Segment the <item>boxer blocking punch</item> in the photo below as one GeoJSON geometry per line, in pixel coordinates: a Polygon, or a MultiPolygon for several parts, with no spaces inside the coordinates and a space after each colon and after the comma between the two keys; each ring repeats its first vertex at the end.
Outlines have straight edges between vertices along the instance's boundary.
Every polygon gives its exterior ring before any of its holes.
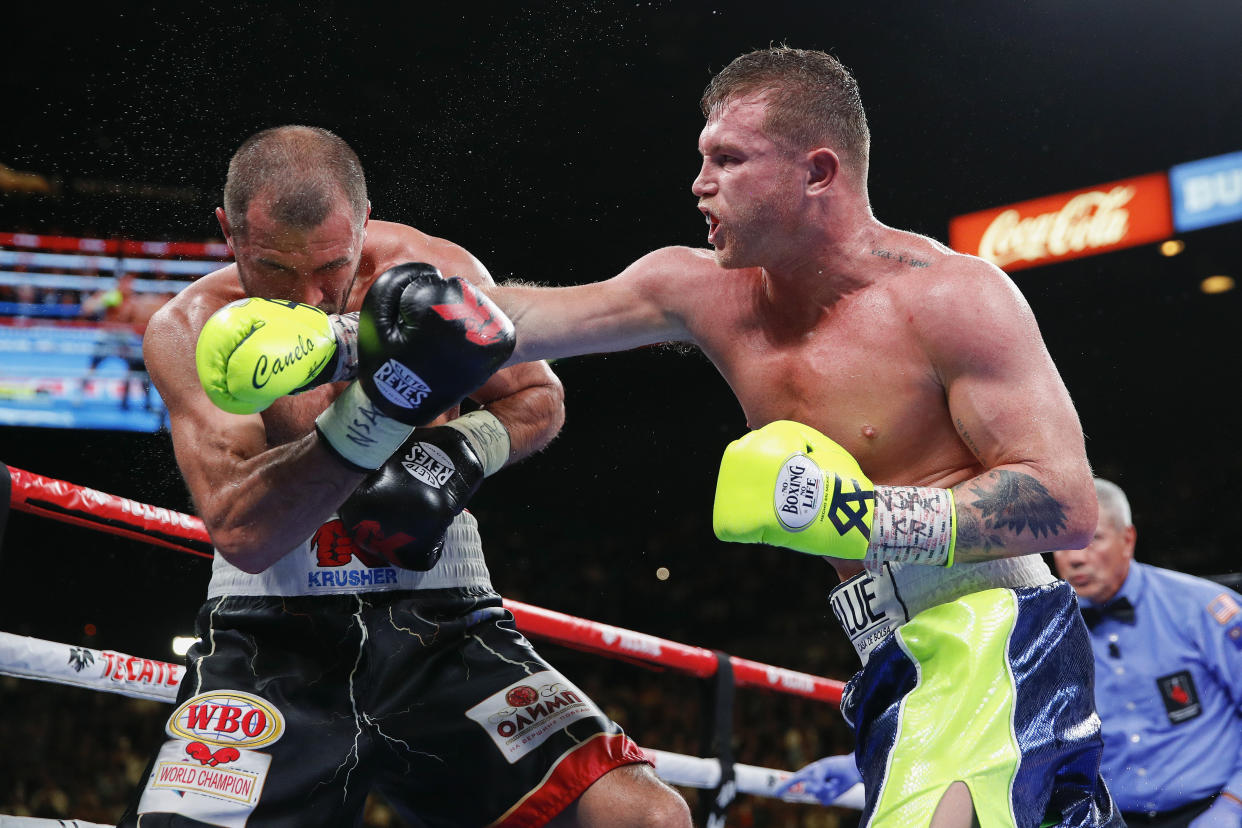
{"type": "Polygon", "coordinates": [[[223,697],[265,707],[282,726],[276,739],[238,747],[238,755],[213,772],[244,782],[255,795],[227,801],[169,769],[198,760],[191,742],[167,726],[120,827],[202,824],[303,828],[357,824],[373,790],[419,825],[558,825],[603,828],[687,828],[686,802],[658,779],[634,742],[588,698],[512,742],[491,726],[510,690],[569,687],[568,681],[521,636],[490,581],[477,519],[464,508],[484,477],[547,446],[564,421],[563,388],[546,363],[529,360],[494,371],[514,347],[510,322],[474,290],[493,281],[484,266],[462,247],[406,225],[372,220],[359,158],[339,137],[319,128],[290,126],[261,131],[243,143],[231,159],[218,220],[236,261],[197,280],[155,314],[144,341],[145,362],[168,409],[176,462],[217,552],[178,701],[194,705],[223,697]],[[616,801],[642,803],[638,808],[616,809],[616,801]]]}

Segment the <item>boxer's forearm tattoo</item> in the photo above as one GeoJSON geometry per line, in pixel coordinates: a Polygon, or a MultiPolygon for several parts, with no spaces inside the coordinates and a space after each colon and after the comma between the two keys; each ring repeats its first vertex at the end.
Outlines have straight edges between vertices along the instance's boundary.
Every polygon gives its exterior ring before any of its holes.
{"type": "Polygon", "coordinates": [[[1005,545],[1003,539],[998,535],[985,531],[981,524],[978,514],[972,509],[959,508],[956,512],[956,545],[958,549],[976,549],[986,553],[999,549],[1003,549],[1005,545]]]}
{"type": "Polygon", "coordinates": [[[1059,535],[1067,527],[1066,510],[1038,480],[1029,475],[1005,470],[996,470],[985,475],[973,484],[966,487],[975,500],[958,509],[958,543],[967,547],[980,547],[1005,546],[1000,533],[1007,532],[1018,535],[1027,530],[1035,537],[1059,535]]]}
{"type": "Polygon", "coordinates": [[[881,249],[872,249],[871,254],[881,258],[890,259],[909,266],[919,268],[930,267],[930,262],[918,259],[903,253],[896,253],[892,251],[881,249]]]}
{"type": "Polygon", "coordinates": [[[957,417],[956,422],[957,430],[961,438],[974,455],[978,458],[982,459],[980,450],[970,435],[963,421],[957,417]]]}

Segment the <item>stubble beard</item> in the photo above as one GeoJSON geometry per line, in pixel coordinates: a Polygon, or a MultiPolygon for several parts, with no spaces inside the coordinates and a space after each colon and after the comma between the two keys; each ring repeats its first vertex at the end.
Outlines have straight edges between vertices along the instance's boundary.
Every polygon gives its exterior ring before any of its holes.
{"type": "Polygon", "coordinates": [[[761,255],[754,244],[746,244],[743,240],[754,240],[761,237],[765,231],[761,223],[754,214],[746,213],[737,216],[730,224],[729,228],[721,228],[724,245],[715,249],[715,260],[720,267],[726,269],[737,269],[761,266],[761,255]]]}

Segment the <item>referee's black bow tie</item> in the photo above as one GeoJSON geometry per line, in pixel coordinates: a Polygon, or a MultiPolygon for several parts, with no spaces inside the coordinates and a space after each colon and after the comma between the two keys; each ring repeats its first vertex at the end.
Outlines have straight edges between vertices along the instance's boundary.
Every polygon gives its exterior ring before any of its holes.
{"type": "Polygon", "coordinates": [[[1129,600],[1123,596],[1107,603],[1102,607],[1081,607],[1082,616],[1089,629],[1093,629],[1104,617],[1111,617],[1123,623],[1134,625],[1135,621],[1135,609],[1129,600]]]}

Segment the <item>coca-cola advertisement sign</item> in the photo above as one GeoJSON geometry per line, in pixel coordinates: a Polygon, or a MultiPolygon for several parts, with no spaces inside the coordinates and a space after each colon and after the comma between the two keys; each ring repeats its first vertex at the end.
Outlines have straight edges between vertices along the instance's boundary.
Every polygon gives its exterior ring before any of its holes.
{"type": "Polygon", "coordinates": [[[1166,173],[1154,173],[956,217],[950,221],[950,245],[956,250],[981,257],[1008,271],[1012,271],[1167,239],[1174,233],[1168,179],[1166,173]]]}

